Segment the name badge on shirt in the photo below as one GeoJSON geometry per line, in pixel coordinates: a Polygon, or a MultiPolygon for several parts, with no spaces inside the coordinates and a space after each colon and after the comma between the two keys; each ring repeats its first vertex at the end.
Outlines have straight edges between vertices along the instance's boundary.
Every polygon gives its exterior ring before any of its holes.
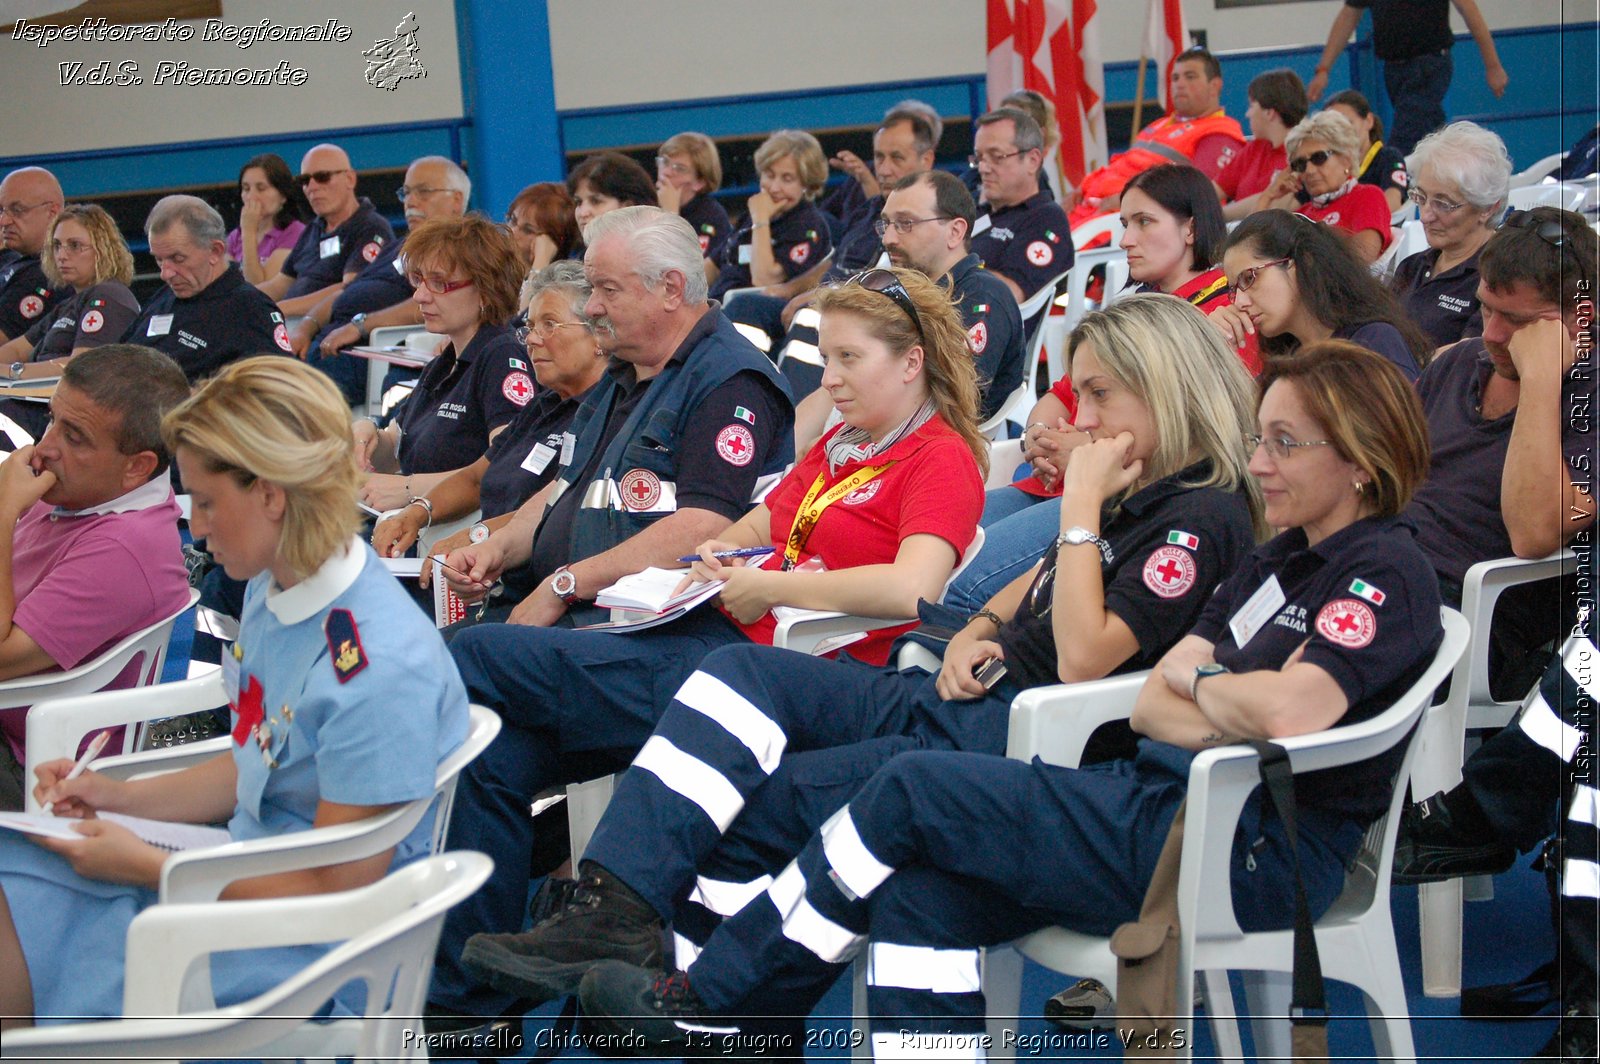
{"type": "Polygon", "coordinates": [[[1257,632],[1272,619],[1287,600],[1275,574],[1262,584],[1228,622],[1237,646],[1243,648],[1257,632]]]}
{"type": "Polygon", "coordinates": [[[521,468],[538,475],[543,472],[551,460],[556,457],[556,451],[542,442],[535,445],[521,464],[521,468]]]}
{"type": "Polygon", "coordinates": [[[169,335],[174,318],[173,314],[152,315],[148,322],[146,335],[150,337],[169,335]]]}
{"type": "Polygon", "coordinates": [[[971,230],[971,236],[975,236],[985,231],[991,227],[992,222],[990,216],[986,214],[977,218],[971,230]]]}
{"type": "Polygon", "coordinates": [[[575,437],[573,433],[567,432],[562,434],[562,444],[560,454],[560,465],[566,466],[571,464],[575,450],[575,437]]]}
{"type": "Polygon", "coordinates": [[[743,265],[749,265],[753,260],[753,254],[752,245],[748,244],[744,244],[738,246],[737,259],[738,264],[743,265]]]}
{"type": "Polygon", "coordinates": [[[319,245],[319,256],[325,258],[339,254],[341,247],[341,237],[334,235],[323,239],[319,245]]]}

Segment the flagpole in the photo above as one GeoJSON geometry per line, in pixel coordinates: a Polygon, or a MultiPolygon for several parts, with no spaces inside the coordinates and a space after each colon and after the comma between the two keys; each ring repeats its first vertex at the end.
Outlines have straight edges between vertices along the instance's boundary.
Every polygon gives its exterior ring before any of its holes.
{"type": "Polygon", "coordinates": [[[1142,128],[1142,111],[1144,100],[1144,89],[1146,68],[1148,61],[1148,57],[1142,54],[1139,58],[1136,77],[1136,94],[1132,122],[1132,129],[1130,137],[1130,144],[1138,138],[1139,132],[1142,128]]]}

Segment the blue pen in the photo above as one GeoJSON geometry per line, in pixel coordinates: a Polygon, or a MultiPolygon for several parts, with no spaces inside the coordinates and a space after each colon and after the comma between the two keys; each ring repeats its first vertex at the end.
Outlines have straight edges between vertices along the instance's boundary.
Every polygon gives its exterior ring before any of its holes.
{"type": "MultiPolygon", "coordinates": [[[[777,549],[772,546],[762,546],[715,552],[711,556],[719,560],[737,558],[748,558],[761,557],[772,553],[777,549]]],[[[685,563],[691,563],[702,560],[701,556],[697,555],[679,557],[678,561],[685,563]]]]}

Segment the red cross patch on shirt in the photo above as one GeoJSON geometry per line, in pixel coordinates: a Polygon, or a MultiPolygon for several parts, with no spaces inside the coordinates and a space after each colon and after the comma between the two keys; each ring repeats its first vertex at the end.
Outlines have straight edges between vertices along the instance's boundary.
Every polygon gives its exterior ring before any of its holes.
{"type": "Polygon", "coordinates": [[[240,696],[238,705],[234,707],[237,719],[231,734],[236,746],[242,746],[263,720],[264,714],[263,700],[264,692],[259,680],[252,675],[240,696]]]}

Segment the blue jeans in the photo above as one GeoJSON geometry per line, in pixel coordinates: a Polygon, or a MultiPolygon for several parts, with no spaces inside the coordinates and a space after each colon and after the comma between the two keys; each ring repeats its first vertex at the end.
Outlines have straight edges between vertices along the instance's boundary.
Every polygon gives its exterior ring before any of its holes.
{"type": "Polygon", "coordinates": [[[1042,497],[1030,495],[1013,486],[989,490],[980,523],[985,531],[985,542],[979,553],[951,586],[944,603],[965,614],[970,614],[983,606],[998,592],[1030,568],[1043,557],[1059,530],[1060,496],[1042,497]]]}

